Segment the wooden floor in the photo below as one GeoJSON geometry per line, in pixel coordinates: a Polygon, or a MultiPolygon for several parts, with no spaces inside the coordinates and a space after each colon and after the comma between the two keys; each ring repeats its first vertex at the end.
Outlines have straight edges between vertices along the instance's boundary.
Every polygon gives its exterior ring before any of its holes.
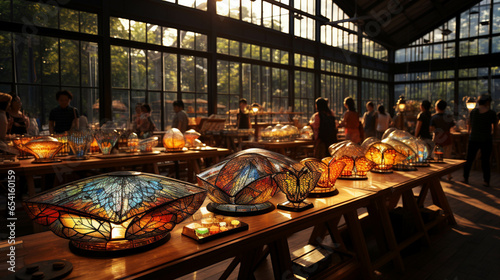
{"type": "MultiPolygon", "coordinates": [[[[380,269],[380,279],[387,280],[421,280],[425,279],[434,280],[486,280],[500,280],[500,172],[492,172],[491,188],[482,187],[482,172],[472,170],[469,185],[463,184],[462,169],[453,174],[452,181],[442,180],[442,184],[454,213],[457,225],[452,227],[444,226],[431,235],[431,246],[414,247],[404,252],[405,271],[401,272],[397,270],[390,264],[380,269]]],[[[185,276],[179,279],[186,280],[209,279],[219,279],[230,260],[218,264],[185,276]]],[[[257,280],[273,279],[270,256],[258,268],[254,275],[257,280]]],[[[305,245],[304,241],[309,237],[310,229],[294,234],[289,239],[290,250],[293,251],[305,245]]],[[[238,266],[235,270],[228,279],[237,279],[238,266]]]]}

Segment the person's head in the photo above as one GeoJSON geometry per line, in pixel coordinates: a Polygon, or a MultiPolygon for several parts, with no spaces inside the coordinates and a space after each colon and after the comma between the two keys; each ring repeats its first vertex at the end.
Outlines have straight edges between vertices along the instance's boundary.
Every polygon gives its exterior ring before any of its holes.
{"type": "Polygon", "coordinates": [[[11,104],[10,106],[11,110],[16,111],[20,110],[22,105],[22,103],[20,97],[16,94],[18,93],[12,92],[7,93],[12,97],[11,104]]]}
{"type": "Polygon", "coordinates": [[[135,107],[135,110],[136,114],[141,114],[142,110],[141,108],[143,104],[141,103],[137,103],[135,107]]]}
{"type": "Polygon", "coordinates": [[[320,97],[315,100],[316,108],[318,112],[321,112],[329,114],[330,112],[330,110],[328,106],[328,100],[324,98],[320,97]]]}
{"type": "Polygon", "coordinates": [[[371,101],[370,101],[366,103],[366,107],[367,111],[371,111],[370,112],[374,110],[374,103],[371,101]]]}
{"type": "Polygon", "coordinates": [[[431,105],[430,101],[426,100],[423,100],[421,104],[421,110],[424,111],[429,111],[431,106],[431,105]]]}
{"type": "Polygon", "coordinates": [[[7,110],[5,109],[9,108],[12,98],[12,96],[8,94],[0,92],[0,110],[7,110]]]}
{"type": "Polygon", "coordinates": [[[440,98],[437,102],[436,100],[435,107],[436,111],[440,112],[444,112],[445,111],[447,106],[447,102],[441,99],[440,98]]]}
{"type": "Polygon", "coordinates": [[[480,96],[478,100],[478,105],[483,106],[488,106],[490,105],[492,100],[491,96],[487,94],[484,94],[480,96]]]}
{"type": "Polygon", "coordinates": [[[70,91],[64,90],[63,90],[56,93],[56,99],[61,107],[64,108],[68,107],[73,97],[73,95],[70,91]]]}
{"type": "Polygon", "coordinates": [[[377,109],[379,113],[384,115],[386,114],[385,111],[385,107],[382,105],[378,105],[377,109]]]}
{"type": "Polygon", "coordinates": [[[344,106],[350,111],[356,111],[355,106],[354,99],[351,97],[346,97],[344,100],[344,106]]]}
{"type": "Polygon", "coordinates": [[[149,104],[145,103],[143,104],[142,104],[141,108],[141,112],[146,113],[151,113],[151,108],[149,104]]]}
{"type": "Polygon", "coordinates": [[[182,100],[177,100],[173,102],[173,106],[174,110],[176,113],[180,111],[184,110],[184,104],[182,100]]]}
{"type": "Polygon", "coordinates": [[[239,109],[242,111],[246,109],[248,104],[246,99],[245,98],[241,98],[239,101],[239,109]]]}

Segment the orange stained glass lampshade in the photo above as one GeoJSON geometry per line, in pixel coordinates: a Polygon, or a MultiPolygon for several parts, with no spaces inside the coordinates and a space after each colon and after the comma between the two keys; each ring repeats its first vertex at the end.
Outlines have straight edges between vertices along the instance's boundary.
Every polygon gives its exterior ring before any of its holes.
{"type": "Polygon", "coordinates": [[[186,145],[188,148],[192,148],[196,147],[195,142],[195,140],[199,138],[202,135],[193,129],[189,129],[191,130],[187,130],[184,134],[184,136],[186,140],[186,145]]]}
{"type": "Polygon", "coordinates": [[[274,205],[268,201],[276,194],[278,186],[272,177],[275,173],[288,171],[295,172],[301,169],[302,165],[280,154],[261,149],[254,148],[241,151],[232,155],[201,173],[197,175],[199,185],[206,189],[208,196],[212,202],[208,204],[207,209],[213,212],[226,215],[255,215],[265,213],[274,209],[274,205]]]}
{"type": "Polygon", "coordinates": [[[282,192],[285,194],[288,201],[278,204],[278,209],[299,212],[313,207],[313,204],[305,201],[308,195],[315,187],[322,175],[321,171],[315,170],[311,170],[304,166],[298,171],[290,170],[278,173],[273,175],[273,179],[277,184],[282,192]]]}
{"type": "Polygon", "coordinates": [[[182,151],[186,143],[184,136],[180,130],[176,128],[172,128],[165,133],[163,137],[163,144],[167,152],[168,151],[182,151]]]}
{"type": "Polygon", "coordinates": [[[35,159],[32,163],[48,163],[57,161],[61,161],[55,159],[56,154],[62,149],[64,143],[60,143],[56,138],[48,136],[44,136],[30,141],[24,145],[27,151],[34,155],[35,159]]]}
{"type": "Polygon", "coordinates": [[[379,142],[375,142],[368,146],[365,155],[365,157],[371,161],[372,161],[377,165],[370,171],[374,172],[385,173],[391,173],[392,166],[405,160],[406,158],[405,156],[397,151],[390,145],[385,143],[379,142]]]}
{"type": "Polygon", "coordinates": [[[90,146],[90,150],[89,153],[98,153],[100,150],[99,146],[95,137],[94,135],[93,140],[90,146]]]}
{"type": "Polygon", "coordinates": [[[158,137],[154,136],[156,137],[151,137],[144,139],[139,140],[138,145],[138,147],[139,151],[144,152],[152,152],[154,147],[156,147],[158,144],[158,137]]]}
{"type": "Polygon", "coordinates": [[[394,139],[402,142],[410,147],[415,151],[416,155],[414,159],[412,159],[410,163],[412,166],[423,167],[429,166],[428,159],[430,155],[428,146],[427,146],[426,142],[421,139],[415,137],[409,133],[405,131],[401,130],[395,130],[389,134],[388,138],[394,139]]]}
{"type": "Polygon", "coordinates": [[[53,190],[42,193],[23,202],[28,214],[35,222],[49,227],[56,235],[71,240],[70,244],[80,250],[108,252],[137,248],[152,244],[167,239],[171,230],[178,224],[198,210],[206,196],[206,191],[192,184],[153,174],[126,171],[99,175],[70,183],[53,190]]]}
{"type": "Polygon", "coordinates": [[[415,159],[416,155],[415,151],[409,146],[400,141],[390,138],[385,138],[380,142],[385,143],[390,145],[394,148],[400,153],[406,157],[402,162],[398,163],[397,163],[393,166],[393,170],[402,171],[416,171],[417,169],[413,166],[410,165],[410,162],[415,159]]]}
{"type": "Polygon", "coordinates": [[[31,154],[32,153],[25,148],[25,144],[32,140],[39,138],[41,137],[37,136],[31,136],[21,135],[20,137],[16,137],[13,141],[14,145],[19,151],[18,159],[24,159],[28,158],[29,154],[31,154]]]}
{"type": "Polygon", "coordinates": [[[346,164],[339,177],[339,179],[362,180],[367,179],[367,174],[376,164],[369,160],[365,157],[365,153],[363,147],[349,140],[348,140],[333,144],[329,148],[329,152],[336,160],[344,162],[346,164]]]}
{"type": "Polygon", "coordinates": [[[57,139],[59,142],[63,144],[62,148],[61,149],[58,153],[57,155],[60,156],[67,156],[69,153],[70,149],[68,139],[68,132],[65,132],[61,134],[56,134],[52,136],[57,139]]]}
{"type": "Polygon", "coordinates": [[[113,129],[100,129],[102,130],[98,130],[95,134],[95,138],[100,149],[103,155],[109,155],[117,142],[120,136],[120,134],[117,130],[113,129]]]}
{"type": "Polygon", "coordinates": [[[132,153],[134,153],[138,151],[139,138],[138,138],[137,134],[132,132],[129,136],[127,142],[128,151],[132,153]]]}
{"type": "Polygon", "coordinates": [[[335,186],[335,182],[340,175],[346,165],[346,162],[338,160],[334,158],[330,157],[326,157],[321,160],[314,158],[307,158],[302,160],[301,163],[305,164],[309,169],[321,172],[321,176],[317,184],[316,188],[313,189],[310,194],[311,197],[323,197],[335,195],[338,191],[335,186]]]}

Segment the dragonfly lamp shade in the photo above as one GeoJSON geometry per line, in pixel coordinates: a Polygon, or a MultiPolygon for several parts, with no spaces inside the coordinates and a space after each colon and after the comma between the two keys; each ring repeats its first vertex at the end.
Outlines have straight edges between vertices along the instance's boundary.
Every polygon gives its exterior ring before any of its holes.
{"type": "Polygon", "coordinates": [[[313,207],[313,204],[305,201],[309,193],[315,188],[317,183],[323,174],[318,170],[311,171],[305,166],[298,171],[287,171],[278,173],[273,175],[273,178],[279,187],[281,191],[285,194],[288,201],[278,204],[276,208],[296,212],[300,212],[313,207]]]}
{"type": "Polygon", "coordinates": [[[49,163],[54,162],[60,160],[55,159],[56,154],[63,148],[63,143],[59,142],[56,138],[48,136],[44,136],[27,142],[24,146],[26,150],[35,156],[33,163],[49,163]]]}
{"type": "Polygon", "coordinates": [[[167,238],[171,230],[178,224],[198,210],[206,196],[206,191],[192,184],[157,175],[137,172],[114,172],[84,179],[64,185],[54,190],[42,193],[23,202],[29,216],[37,223],[47,226],[58,236],[69,239],[72,246],[84,251],[112,252],[138,248],[155,243],[167,238]]]}
{"type": "Polygon", "coordinates": [[[90,146],[93,140],[93,138],[92,134],[88,131],[72,131],[68,136],[68,142],[71,149],[74,155],[74,159],[81,160],[88,159],[88,158],[87,154],[90,148],[90,146]]]}
{"type": "Polygon", "coordinates": [[[374,142],[368,146],[366,150],[365,157],[377,165],[370,171],[381,173],[392,173],[392,169],[393,165],[400,163],[407,158],[400,153],[394,148],[390,145],[386,143],[378,142],[374,142]]]}
{"type": "Polygon", "coordinates": [[[184,136],[180,130],[176,128],[172,128],[165,133],[163,137],[163,144],[167,152],[168,151],[182,151],[186,143],[184,136]]]}
{"type": "Polygon", "coordinates": [[[269,201],[276,193],[278,186],[272,177],[274,173],[301,170],[295,167],[298,163],[280,154],[257,148],[244,150],[234,154],[197,175],[199,185],[207,190],[207,195],[212,202],[208,204],[207,209],[213,212],[225,215],[239,216],[246,215],[255,215],[265,213],[274,209],[274,205],[269,201]]]}
{"type": "Polygon", "coordinates": [[[326,157],[321,160],[314,158],[307,158],[302,160],[301,163],[305,164],[309,169],[321,172],[321,176],[317,183],[317,186],[310,192],[309,197],[323,197],[332,196],[338,194],[338,190],[335,186],[335,182],[342,172],[346,164],[344,161],[339,161],[334,158],[330,157],[326,157]]]}
{"type": "Polygon", "coordinates": [[[329,148],[329,152],[336,160],[344,162],[346,164],[338,178],[340,179],[355,180],[366,180],[368,171],[375,167],[375,163],[369,160],[365,157],[364,148],[361,146],[349,140],[348,140],[333,144],[329,148]]]}

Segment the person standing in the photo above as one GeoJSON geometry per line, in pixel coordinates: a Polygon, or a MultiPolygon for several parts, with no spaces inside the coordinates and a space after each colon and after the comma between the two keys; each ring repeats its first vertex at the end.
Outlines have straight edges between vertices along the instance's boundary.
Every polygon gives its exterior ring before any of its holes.
{"type": "Polygon", "coordinates": [[[495,134],[497,120],[496,113],[490,109],[492,99],[490,95],[481,95],[478,100],[478,107],[472,110],[470,114],[469,127],[468,129],[469,133],[469,139],[466,162],[464,168],[463,174],[464,178],[464,183],[469,184],[469,179],[470,171],[478,150],[481,150],[481,165],[483,173],[483,180],[484,178],[483,186],[488,187],[490,186],[490,159],[492,152],[493,143],[492,143],[494,132],[495,134]]]}
{"type": "Polygon", "coordinates": [[[27,134],[29,127],[30,123],[29,119],[23,112],[21,108],[22,104],[20,97],[16,93],[12,92],[8,94],[12,96],[11,107],[6,111],[9,122],[9,127],[8,134],[22,135],[27,134]]]}
{"type": "Polygon", "coordinates": [[[172,122],[172,128],[176,128],[180,130],[183,133],[187,130],[188,126],[188,116],[186,112],[184,110],[184,104],[182,100],[178,100],[173,102],[173,106],[175,114],[175,115],[172,122]]]}
{"type": "Polygon", "coordinates": [[[9,122],[7,117],[6,112],[10,106],[11,100],[12,100],[12,96],[8,94],[0,92],[0,140],[5,140],[7,133],[9,122]]]}
{"type": "Polygon", "coordinates": [[[376,119],[376,137],[380,139],[382,139],[382,137],[384,133],[389,127],[390,121],[391,123],[391,118],[389,114],[385,112],[385,108],[382,104],[377,107],[377,112],[375,117],[376,119]]]}
{"type": "Polygon", "coordinates": [[[150,105],[146,103],[145,103],[141,105],[141,115],[139,119],[139,122],[137,131],[139,138],[145,139],[146,138],[153,136],[153,131],[157,129],[154,123],[151,118],[151,110],[152,112],[150,105]]]}
{"type": "MultiPolygon", "coordinates": [[[[439,99],[435,104],[436,114],[432,115],[430,122],[430,132],[433,133],[433,141],[435,145],[440,145],[443,149],[443,158],[451,158],[452,144],[453,144],[450,129],[456,125],[453,119],[453,116],[449,114],[444,114],[447,106],[447,102],[441,99],[439,99]]],[[[451,174],[449,173],[447,177],[449,181],[451,178],[451,174]]]]}
{"type": "Polygon", "coordinates": [[[375,128],[376,122],[376,118],[374,109],[374,105],[372,101],[370,101],[366,103],[366,107],[367,111],[364,113],[363,118],[364,131],[364,135],[366,138],[371,137],[375,137],[376,135],[376,126],[375,128]]]}
{"type": "Polygon", "coordinates": [[[244,97],[239,100],[239,111],[237,115],[237,128],[240,129],[247,129],[251,128],[251,123],[248,108],[247,110],[247,105],[248,105],[247,101],[244,97]]]}
{"type": "Polygon", "coordinates": [[[321,97],[320,97],[315,100],[316,113],[313,114],[312,118],[311,127],[313,128],[314,134],[315,145],[314,146],[314,157],[321,159],[325,157],[329,156],[328,149],[330,145],[337,142],[337,131],[335,117],[333,112],[328,106],[328,101],[321,97]]]}
{"type": "Polygon", "coordinates": [[[59,106],[51,110],[49,116],[49,130],[50,134],[59,134],[63,133],[72,129],[78,130],[79,126],[79,114],[78,110],[74,107],[70,106],[70,102],[74,96],[70,91],[64,90],[56,93],[56,99],[59,104],[59,106]]]}

